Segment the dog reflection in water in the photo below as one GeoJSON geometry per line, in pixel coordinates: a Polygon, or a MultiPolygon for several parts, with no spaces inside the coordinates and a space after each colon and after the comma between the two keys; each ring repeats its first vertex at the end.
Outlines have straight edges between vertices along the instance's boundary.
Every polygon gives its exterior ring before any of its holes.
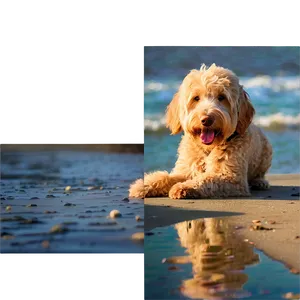
{"type": "Polygon", "coordinates": [[[215,299],[234,298],[248,295],[242,288],[249,278],[243,271],[246,265],[251,265],[259,262],[259,256],[253,250],[253,246],[243,241],[233,233],[234,229],[225,221],[221,219],[209,219],[202,219],[182,222],[175,225],[182,247],[186,248],[188,256],[178,257],[173,257],[166,259],[166,263],[192,263],[193,269],[193,278],[183,281],[181,288],[181,292],[186,296],[193,299],[205,298],[206,299],[215,299]]]}

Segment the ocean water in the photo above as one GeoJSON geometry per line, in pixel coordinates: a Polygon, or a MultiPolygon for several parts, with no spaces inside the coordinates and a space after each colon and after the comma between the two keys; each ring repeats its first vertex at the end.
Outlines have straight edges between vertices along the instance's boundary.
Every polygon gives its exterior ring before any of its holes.
{"type": "Polygon", "coordinates": [[[233,70],[239,77],[241,83],[249,94],[256,111],[254,123],[261,127],[272,144],[274,152],[272,166],[268,173],[300,173],[300,75],[299,70],[300,52],[299,47],[145,47],[144,113],[145,119],[144,125],[145,133],[145,172],[160,169],[171,170],[176,160],[177,147],[181,136],[171,136],[165,125],[165,110],[184,77],[191,69],[200,68],[202,63],[209,65],[213,63],[233,70]]]}

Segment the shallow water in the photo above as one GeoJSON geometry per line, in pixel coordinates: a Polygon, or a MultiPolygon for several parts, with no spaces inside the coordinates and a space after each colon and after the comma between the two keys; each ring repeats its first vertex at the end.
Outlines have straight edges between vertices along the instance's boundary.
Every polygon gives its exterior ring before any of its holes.
{"type": "Polygon", "coordinates": [[[270,299],[282,299],[282,295],[291,292],[296,294],[300,291],[299,275],[292,274],[282,263],[273,260],[244,240],[238,233],[238,229],[231,225],[230,218],[208,218],[182,222],[168,227],[157,228],[147,233],[145,240],[145,299],[232,299],[243,298],[259,300],[270,299]]]}
{"type": "Polygon", "coordinates": [[[144,223],[136,221],[135,216],[144,217],[143,201],[125,199],[128,195],[129,183],[143,175],[143,154],[112,154],[96,152],[83,152],[55,151],[48,152],[1,153],[1,252],[58,252],[129,253],[136,253],[143,252],[143,243],[131,241],[131,235],[137,232],[142,232],[144,223]],[[106,218],[113,209],[119,210],[123,217],[114,219],[106,218]],[[50,233],[51,228],[59,223],[63,232],[50,233]],[[64,191],[67,186],[71,187],[70,191],[64,191]]]}

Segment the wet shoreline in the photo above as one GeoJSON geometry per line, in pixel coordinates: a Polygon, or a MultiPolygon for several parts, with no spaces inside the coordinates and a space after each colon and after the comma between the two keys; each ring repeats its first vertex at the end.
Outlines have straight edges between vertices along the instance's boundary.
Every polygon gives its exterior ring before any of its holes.
{"type": "Polygon", "coordinates": [[[139,154],[90,152],[59,151],[47,152],[41,151],[37,152],[1,153],[1,243],[0,252],[5,253],[143,253],[143,241],[131,238],[135,234],[144,231],[144,204],[142,199],[127,199],[129,183],[141,176],[143,171],[143,155],[139,154]]]}
{"type": "Polygon", "coordinates": [[[300,271],[300,237],[300,226],[299,213],[300,209],[299,190],[300,174],[293,175],[269,175],[269,179],[272,186],[269,191],[257,192],[253,192],[252,197],[241,199],[209,199],[173,200],[166,198],[151,198],[145,199],[145,230],[151,230],[158,227],[169,225],[186,220],[200,218],[229,217],[234,225],[241,227],[239,233],[268,255],[279,261],[284,262],[289,268],[293,267],[300,271]],[[253,220],[258,220],[262,222],[263,226],[274,228],[275,231],[261,230],[250,231],[253,220]],[[267,223],[274,220],[274,224],[267,223]]]}

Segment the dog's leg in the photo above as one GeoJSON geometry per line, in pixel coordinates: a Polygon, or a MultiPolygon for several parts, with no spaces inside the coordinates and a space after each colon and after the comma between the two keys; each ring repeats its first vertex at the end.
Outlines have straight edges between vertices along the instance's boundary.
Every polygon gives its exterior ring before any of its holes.
{"type": "Polygon", "coordinates": [[[261,159],[257,172],[254,177],[249,180],[249,184],[253,190],[266,190],[270,188],[269,182],[264,178],[265,175],[268,169],[270,168],[272,160],[272,148],[270,144],[264,136],[262,136],[263,142],[264,144],[261,159]]]}
{"type": "Polygon", "coordinates": [[[161,197],[168,196],[168,193],[171,187],[175,184],[186,180],[186,177],[178,174],[173,173],[169,173],[165,171],[157,171],[149,174],[145,174],[144,179],[139,179],[133,183],[130,187],[129,192],[129,196],[138,198],[153,197],[161,197]]]}
{"type": "Polygon", "coordinates": [[[173,199],[203,198],[215,198],[238,197],[243,197],[250,196],[248,184],[247,182],[236,181],[232,179],[226,178],[220,178],[216,176],[212,177],[197,178],[180,183],[175,184],[171,189],[169,193],[169,197],[173,199]]]}
{"type": "Polygon", "coordinates": [[[238,197],[250,196],[249,188],[247,180],[248,164],[246,158],[242,156],[237,152],[231,152],[229,157],[220,162],[217,155],[212,155],[211,161],[207,165],[205,173],[198,173],[193,179],[183,182],[175,184],[171,189],[169,193],[169,197],[174,199],[191,198],[215,198],[238,197]]]}

